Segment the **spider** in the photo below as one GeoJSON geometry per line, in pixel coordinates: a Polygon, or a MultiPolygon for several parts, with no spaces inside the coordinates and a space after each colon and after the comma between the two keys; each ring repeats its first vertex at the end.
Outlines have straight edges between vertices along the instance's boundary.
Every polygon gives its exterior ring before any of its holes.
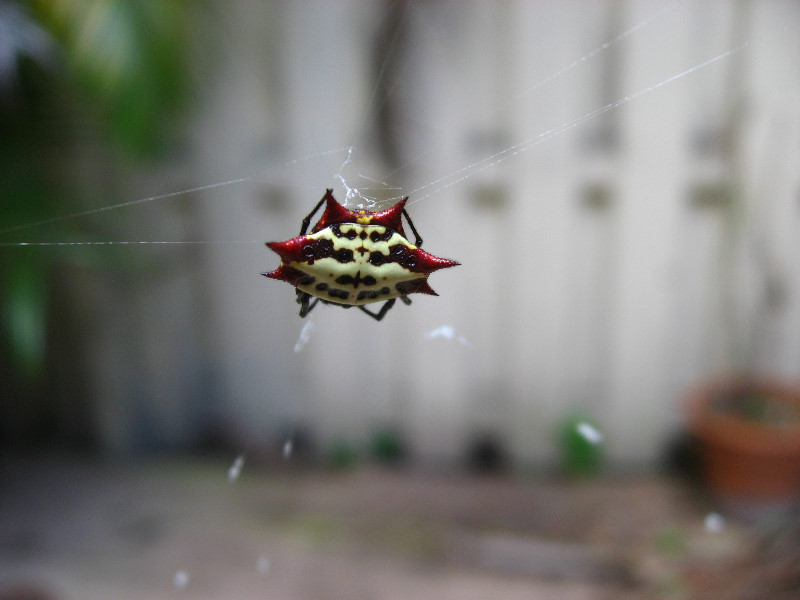
{"type": "Polygon", "coordinates": [[[280,256],[281,264],[277,269],[262,274],[268,277],[287,282],[296,288],[297,301],[301,306],[299,314],[302,319],[320,302],[349,308],[355,306],[379,322],[399,299],[406,304],[411,304],[408,294],[415,293],[438,295],[427,283],[428,275],[435,270],[460,265],[455,261],[437,257],[421,249],[422,240],[404,207],[407,197],[388,209],[381,211],[347,209],[334,198],[331,188],[303,220],[299,236],[283,242],[268,242],[267,246],[280,256]],[[413,245],[407,238],[400,219],[404,216],[415,238],[413,245]],[[312,219],[324,203],[325,209],[320,219],[307,234],[312,219]],[[376,313],[364,305],[381,301],[385,302],[376,313]]]}

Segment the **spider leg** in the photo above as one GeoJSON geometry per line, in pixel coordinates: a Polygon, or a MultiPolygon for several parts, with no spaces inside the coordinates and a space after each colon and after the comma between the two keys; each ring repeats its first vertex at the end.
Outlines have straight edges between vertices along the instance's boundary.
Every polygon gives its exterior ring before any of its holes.
{"type": "Polygon", "coordinates": [[[402,213],[405,217],[408,224],[415,237],[414,245],[420,247],[423,242],[422,238],[416,229],[410,217],[405,209],[403,209],[402,213]]]}
{"type": "Polygon", "coordinates": [[[406,296],[400,296],[401,301],[405,304],[407,305],[411,305],[412,304],[412,300],[406,296]]]}
{"type": "Polygon", "coordinates": [[[316,306],[319,301],[319,298],[317,298],[312,302],[310,304],[311,295],[298,289],[297,290],[297,302],[301,304],[301,308],[299,314],[300,318],[305,318],[312,309],[316,306]]]}
{"type": "Polygon", "coordinates": [[[361,310],[372,317],[377,321],[381,321],[386,314],[392,307],[395,303],[395,299],[393,298],[386,301],[381,308],[377,313],[375,313],[369,310],[362,305],[357,305],[361,310]]]}
{"type": "Polygon", "coordinates": [[[326,194],[318,203],[308,215],[303,219],[299,235],[301,236],[306,234],[312,218],[315,214],[322,206],[326,202],[328,195],[332,193],[332,189],[328,189],[326,194]]]}

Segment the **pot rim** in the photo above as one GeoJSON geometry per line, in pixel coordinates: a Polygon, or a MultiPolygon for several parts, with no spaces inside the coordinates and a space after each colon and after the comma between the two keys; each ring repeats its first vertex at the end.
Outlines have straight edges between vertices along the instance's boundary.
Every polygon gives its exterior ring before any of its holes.
{"type": "Polygon", "coordinates": [[[761,391],[778,400],[800,408],[800,383],[790,382],[777,377],[749,376],[733,374],[715,377],[691,389],[684,397],[684,408],[686,412],[689,429],[702,441],[746,453],[779,456],[797,454],[800,461],[800,423],[781,425],[758,423],[719,413],[711,409],[711,401],[721,394],[745,388],[761,391]]]}

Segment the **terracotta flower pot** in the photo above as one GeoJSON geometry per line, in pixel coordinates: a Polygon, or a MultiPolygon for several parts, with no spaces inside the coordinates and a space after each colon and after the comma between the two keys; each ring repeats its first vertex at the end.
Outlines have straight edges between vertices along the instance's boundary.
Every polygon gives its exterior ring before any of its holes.
{"type": "Polygon", "coordinates": [[[777,381],[729,377],[710,382],[693,390],[685,398],[689,429],[699,442],[703,471],[711,490],[727,500],[792,505],[800,496],[800,387],[777,381]],[[765,413],[759,406],[768,408],[765,413]]]}

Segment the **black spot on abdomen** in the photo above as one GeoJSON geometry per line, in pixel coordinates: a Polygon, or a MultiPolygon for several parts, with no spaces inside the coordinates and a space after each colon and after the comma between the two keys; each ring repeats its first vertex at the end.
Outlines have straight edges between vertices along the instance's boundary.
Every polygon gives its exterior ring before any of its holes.
{"type": "Polygon", "coordinates": [[[352,250],[348,249],[340,249],[330,254],[334,259],[343,264],[354,261],[354,255],[352,250]]]}
{"type": "Polygon", "coordinates": [[[351,285],[355,288],[357,288],[361,285],[372,286],[376,285],[377,281],[374,277],[369,275],[362,278],[359,270],[355,277],[346,274],[338,277],[335,281],[342,285],[351,285]]]}
{"type": "Polygon", "coordinates": [[[343,299],[344,300],[348,299],[350,293],[345,290],[338,289],[334,288],[328,289],[328,295],[333,298],[343,299]]]}
{"type": "Polygon", "coordinates": [[[313,264],[314,261],[331,256],[333,253],[333,244],[332,240],[322,239],[308,243],[303,247],[302,251],[304,259],[307,260],[309,265],[313,264]]]}

